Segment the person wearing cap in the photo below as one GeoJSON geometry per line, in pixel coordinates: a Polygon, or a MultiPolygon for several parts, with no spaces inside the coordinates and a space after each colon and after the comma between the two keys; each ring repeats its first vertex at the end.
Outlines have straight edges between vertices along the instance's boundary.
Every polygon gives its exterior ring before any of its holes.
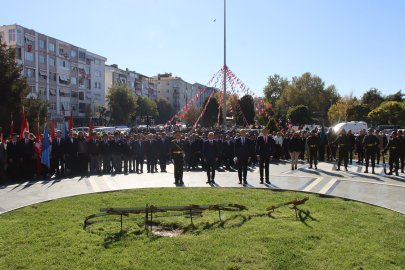
{"type": "Polygon", "coordinates": [[[312,136],[308,137],[307,142],[309,150],[308,152],[309,156],[309,160],[310,166],[307,168],[309,169],[313,169],[312,165],[313,163],[316,170],[317,168],[317,160],[318,158],[317,153],[319,148],[321,144],[321,141],[319,137],[315,135],[315,130],[313,130],[311,131],[311,135],[312,136]]]}
{"type": "Polygon", "coordinates": [[[343,159],[345,170],[346,171],[348,171],[347,167],[348,165],[348,149],[350,145],[350,140],[346,133],[344,129],[340,129],[340,134],[336,139],[335,141],[331,142],[331,144],[337,144],[338,146],[338,167],[337,169],[339,172],[342,160],[343,159]]]}
{"type": "Polygon", "coordinates": [[[273,139],[274,138],[269,137],[268,134],[268,130],[266,127],[262,129],[263,136],[258,137],[257,142],[255,146],[255,150],[257,158],[259,162],[260,184],[263,184],[263,168],[265,172],[265,180],[266,184],[270,184],[269,177],[269,162],[272,161],[274,152],[275,152],[275,143],[273,139]]]}
{"type": "Polygon", "coordinates": [[[366,166],[364,173],[368,173],[369,162],[371,157],[371,159],[372,172],[374,175],[375,171],[374,170],[375,166],[376,146],[380,143],[378,139],[373,133],[373,129],[369,129],[368,131],[368,135],[364,136],[363,143],[362,142],[365,152],[365,168],[366,166]]]}
{"type": "Polygon", "coordinates": [[[100,171],[99,165],[100,147],[99,140],[97,140],[97,136],[96,132],[93,132],[92,135],[92,139],[89,139],[89,141],[87,143],[88,154],[90,162],[90,174],[93,174],[101,172],[100,171]]]}
{"type": "Polygon", "coordinates": [[[402,173],[404,173],[404,167],[405,149],[405,137],[403,136],[403,132],[404,131],[400,130],[398,132],[398,138],[401,142],[402,143],[402,147],[400,149],[399,153],[399,157],[401,165],[400,164],[401,172],[402,173]]]}
{"type": "Polygon", "coordinates": [[[355,163],[359,164],[363,164],[364,156],[364,151],[363,142],[365,134],[365,130],[360,130],[359,134],[356,138],[356,148],[358,156],[358,161],[355,163]]]}
{"type": "Polygon", "coordinates": [[[185,141],[181,138],[181,134],[180,132],[176,132],[175,138],[171,143],[171,159],[174,165],[174,172],[175,184],[178,185],[178,184],[182,185],[184,184],[183,179],[183,172],[184,158],[185,154],[184,152],[185,146],[184,148],[185,141]]]}
{"type": "Polygon", "coordinates": [[[384,153],[388,151],[389,149],[389,173],[386,174],[388,175],[392,175],[394,165],[395,163],[395,172],[396,176],[398,176],[399,164],[400,150],[403,146],[402,142],[401,141],[397,136],[397,132],[393,131],[391,134],[389,141],[387,145],[384,150],[384,153]]]}
{"type": "Polygon", "coordinates": [[[61,130],[57,130],[56,135],[56,139],[55,137],[52,141],[52,157],[54,158],[55,164],[55,168],[57,176],[62,175],[65,173],[65,140],[61,137],[62,133],[61,130]],[[60,170],[59,168],[60,165],[60,170]]]}

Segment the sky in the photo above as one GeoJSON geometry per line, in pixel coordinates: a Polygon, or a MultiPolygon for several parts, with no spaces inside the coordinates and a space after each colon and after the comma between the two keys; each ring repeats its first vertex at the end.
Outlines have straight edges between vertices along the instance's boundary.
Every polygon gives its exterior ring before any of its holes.
{"type": "MultiPolygon", "coordinates": [[[[372,87],[378,88],[385,96],[405,88],[405,33],[405,0],[378,1],[368,0],[345,1],[303,0],[276,1],[270,0],[227,0],[226,5],[226,64],[256,95],[263,96],[263,89],[267,83],[268,76],[278,74],[289,79],[307,72],[322,78],[326,86],[334,84],[342,96],[352,93],[358,97],[372,87]]],[[[85,49],[107,58],[107,64],[116,64],[123,69],[127,68],[148,76],[170,72],[188,82],[206,84],[224,64],[224,0],[125,0],[39,1],[10,1],[2,0],[0,4],[0,10],[14,12],[1,12],[0,25],[18,24],[85,49]]]]}

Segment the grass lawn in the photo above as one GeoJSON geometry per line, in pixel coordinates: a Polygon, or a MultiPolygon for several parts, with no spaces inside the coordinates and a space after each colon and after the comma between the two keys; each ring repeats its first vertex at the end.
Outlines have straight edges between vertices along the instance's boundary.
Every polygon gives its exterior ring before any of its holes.
{"type": "MultiPolygon", "coordinates": [[[[405,217],[395,212],[360,203],[331,198],[322,198],[316,195],[293,192],[277,192],[269,190],[213,188],[167,188],[163,189],[142,189],[86,195],[43,203],[0,215],[0,269],[405,269],[405,217]],[[123,235],[119,238],[120,224],[115,222],[95,224],[83,229],[84,220],[86,216],[100,212],[101,207],[141,207],[146,205],[167,206],[198,204],[232,203],[246,205],[249,210],[240,212],[220,212],[226,215],[220,222],[216,211],[205,211],[202,217],[193,219],[194,226],[190,225],[190,219],[185,216],[153,218],[158,224],[184,230],[183,234],[173,238],[156,236],[143,229],[143,219],[131,221],[124,217],[123,235]],[[269,215],[264,215],[268,206],[308,196],[310,200],[298,207],[304,209],[297,221],[294,212],[286,205],[269,215]]],[[[143,218],[144,214],[130,215],[130,218],[143,218]]],[[[156,216],[166,215],[170,213],[156,213],[156,216]]]]}

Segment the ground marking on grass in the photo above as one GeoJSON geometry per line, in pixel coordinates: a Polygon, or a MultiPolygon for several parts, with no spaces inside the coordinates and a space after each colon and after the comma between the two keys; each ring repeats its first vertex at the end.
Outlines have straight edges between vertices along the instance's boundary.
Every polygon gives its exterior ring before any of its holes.
{"type": "Polygon", "coordinates": [[[305,191],[309,191],[322,181],[322,180],[325,178],[321,177],[319,178],[318,178],[304,189],[302,190],[305,191]]]}
{"type": "Polygon", "coordinates": [[[335,183],[338,179],[336,178],[331,179],[322,189],[321,189],[319,193],[321,194],[325,194],[335,183]]]}
{"type": "Polygon", "coordinates": [[[108,178],[107,176],[102,176],[103,179],[108,186],[111,190],[118,190],[114,185],[108,178]]]}
{"type": "Polygon", "coordinates": [[[101,191],[98,185],[93,177],[89,177],[89,181],[92,187],[94,192],[99,192],[101,191]]]}

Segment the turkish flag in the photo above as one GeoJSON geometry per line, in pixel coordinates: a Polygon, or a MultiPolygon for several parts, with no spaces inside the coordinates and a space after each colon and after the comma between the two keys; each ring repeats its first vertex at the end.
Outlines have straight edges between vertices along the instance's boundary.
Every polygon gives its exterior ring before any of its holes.
{"type": "Polygon", "coordinates": [[[31,52],[32,46],[33,45],[28,45],[28,52],[31,52]]]}

